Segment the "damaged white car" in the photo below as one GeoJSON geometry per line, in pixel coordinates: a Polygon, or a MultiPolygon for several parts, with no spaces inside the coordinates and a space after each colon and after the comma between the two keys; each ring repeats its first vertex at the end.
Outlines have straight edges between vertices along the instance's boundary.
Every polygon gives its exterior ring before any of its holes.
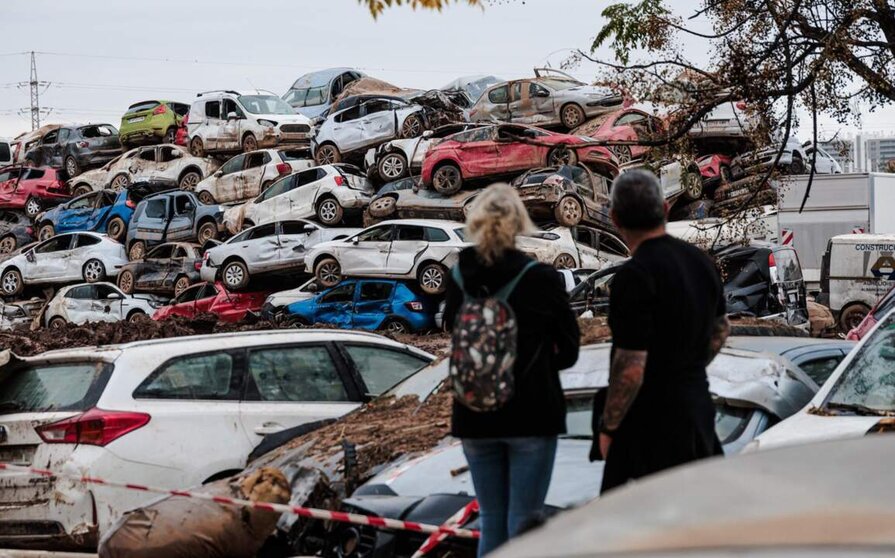
{"type": "Polygon", "coordinates": [[[609,264],[626,259],[629,255],[628,249],[621,239],[608,232],[581,225],[569,228],[551,225],[538,232],[517,236],[516,241],[516,248],[540,262],[552,265],[558,269],[585,268],[599,270],[609,264]]]}
{"type": "Polygon", "coordinates": [[[45,303],[43,299],[36,297],[32,299],[12,302],[5,302],[0,298],[0,331],[9,331],[21,327],[26,327],[30,325],[45,303]]]}
{"type": "Polygon", "coordinates": [[[386,222],[370,227],[347,239],[318,244],[304,256],[308,272],[314,273],[319,284],[327,288],[338,284],[344,276],[379,277],[398,279],[416,279],[426,294],[440,294],[445,292],[448,271],[458,262],[459,252],[470,244],[465,239],[464,223],[440,220],[396,220],[386,222]]]}
{"type": "Polygon", "coordinates": [[[305,158],[306,152],[301,150],[266,149],[237,155],[226,162],[215,172],[200,182],[194,190],[202,203],[209,205],[244,201],[257,196],[279,178],[297,171],[308,169],[315,165],[312,160],[305,158]]]}
{"type": "Polygon", "coordinates": [[[203,281],[213,282],[219,280],[230,290],[244,289],[249,283],[251,277],[257,274],[301,270],[305,268],[305,256],[311,247],[320,243],[346,237],[356,233],[360,229],[326,228],[312,222],[303,220],[294,220],[258,225],[242,232],[220,245],[206,250],[200,272],[200,276],[203,281]]]}
{"type": "Polygon", "coordinates": [[[81,280],[91,283],[100,282],[107,278],[116,276],[122,266],[129,262],[123,245],[110,239],[107,235],[90,232],[77,232],[58,235],[39,243],[0,263],[0,289],[4,296],[14,296],[20,293],[26,285],[37,284],[56,284],[81,280]]]}
{"type": "Polygon", "coordinates": [[[69,186],[74,196],[108,188],[119,190],[127,187],[139,179],[144,179],[159,183],[168,183],[171,188],[192,189],[202,180],[213,173],[221,165],[215,159],[194,157],[185,149],[177,145],[165,144],[133,149],[114,159],[102,167],[82,173],[69,181],[69,186]]]}
{"type": "Polygon", "coordinates": [[[81,324],[95,322],[116,322],[124,320],[135,321],[148,318],[159,308],[167,303],[166,299],[144,294],[127,295],[109,282],[79,284],[62,288],[49,302],[43,320],[47,327],[56,328],[61,327],[67,323],[81,324]]]}

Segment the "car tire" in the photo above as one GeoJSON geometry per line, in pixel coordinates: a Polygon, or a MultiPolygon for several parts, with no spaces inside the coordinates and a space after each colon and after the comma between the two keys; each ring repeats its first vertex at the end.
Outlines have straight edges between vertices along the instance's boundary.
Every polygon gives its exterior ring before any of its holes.
{"type": "Polygon", "coordinates": [[[60,316],[55,316],[49,321],[48,326],[51,329],[60,329],[66,327],[68,323],[65,319],[60,316]]]}
{"type": "Polygon", "coordinates": [[[134,261],[141,260],[145,255],[146,251],[146,247],[145,242],[141,240],[138,240],[133,242],[128,250],[128,257],[130,261],[134,261]]]}
{"type": "Polygon", "coordinates": [[[559,270],[566,269],[574,269],[577,265],[573,256],[566,253],[562,253],[555,258],[553,263],[553,267],[559,270]]]}
{"type": "Polygon", "coordinates": [[[202,204],[207,205],[215,205],[216,201],[211,193],[206,190],[204,190],[198,193],[198,199],[202,204]]]}
{"type": "Polygon", "coordinates": [[[120,243],[125,236],[127,228],[123,220],[119,217],[114,217],[107,223],[107,235],[112,239],[120,243]]]}
{"type": "Polygon", "coordinates": [[[619,165],[623,165],[631,162],[633,158],[630,147],[625,145],[614,145],[609,147],[610,152],[615,156],[617,160],[619,165]]]}
{"type": "Polygon", "coordinates": [[[432,185],[436,192],[443,195],[451,195],[457,192],[462,188],[463,182],[461,170],[458,166],[452,163],[444,163],[434,170],[432,177],[432,185]]]}
{"type": "Polygon", "coordinates": [[[695,201],[701,199],[703,195],[703,183],[702,178],[697,169],[688,169],[683,172],[681,180],[684,197],[692,201],[695,201]]]}
{"type": "Polygon", "coordinates": [[[563,106],[560,113],[560,118],[563,125],[565,127],[569,130],[571,130],[579,126],[585,122],[586,118],[584,110],[579,105],[572,103],[570,103],[563,106]]]}
{"type": "Polygon", "coordinates": [[[340,163],[342,159],[341,151],[334,144],[328,143],[318,147],[315,153],[315,161],[318,166],[340,163]]]}
{"type": "Polygon", "coordinates": [[[401,138],[413,138],[421,136],[425,128],[424,122],[419,114],[410,114],[404,121],[401,127],[401,138]]]}
{"type": "Polygon", "coordinates": [[[551,149],[546,160],[546,166],[550,167],[562,165],[574,165],[577,163],[578,159],[577,155],[574,150],[565,146],[562,146],[551,149]]]}
{"type": "Polygon", "coordinates": [[[133,272],[129,270],[122,270],[119,274],[117,280],[117,286],[124,294],[131,294],[134,292],[135,278],[133,272]]]}
{"type": "Polygon", "coordinates": [[[65,160],[65,169],[66,173],[70,179],[75,177],[79,175],[81,171],[79,166],[75,158],[69,155],[65,160]]]}
{"type": "Polygon", "coordinates": [[[316,281],[324,288],[329,288],[338,284],[342,280],[341,267],[338,261],[334,258],[330,257],[326,257],[318,262],[314,269],[316,281]]]}
{"type": "Polygon", "coordinates": [[[0,255],[8,254],[16,250],[17,245],[17,241],[14,235],[8,235],[0,238],[0,255]]]}
{"type": "Polygon", "coordinates": [[[382,331],[393,334],[408,334],[412,332],[409,326],[405,321],[398,318],[387,318],[380,327],[382,331]]]}
{"type": "Polygon", "coordinates": [[[89,184],[79,183],[72,191],[72,197],[78,197],[85,194],[92,193],[93,189],[89,184]]]}
{"type": "Polygon", "coordinates": [[[174,285],[174,297],[176,297],[191,285],[190,277],[184,276],[180,276],[175,280],[174,285]]]}
{"type": "Polygon", "coordinates": [[[203,245],[210,240],[216,239],[218,235],[217,225],[213,222],[209,221],[201,224],[197,231],[197,239],[200,246],[203,245]]]}
{"type": "Polygon", "coordinates": [[[558,224],[564,227],[572,227],[578,225],[583,217],[584,209],[581,202],[570,194],[561,199],[554,208],[554,216],[558,224]]]}
{"type": "Polygon", "coordinates": [[[129,313],[127,317],[127,321],[131,323],[137,323],[149,319],[149,317],[146,313],[141,310],[135,310],[129,313]]]}
{"type": "Polygon", "coordinates": [[[420,267],[417,278],[421,288],[426,294],[435,295],[441,294],[445,292],[447,285],[447,277],[448,271],[446,267],[439,263],[431,262],[420,267]]]}
{"type": "Polygon", "coordinates": [[[33,219],[42,211],[42,206],[39,200],[33,197],[29,197],[25,204],[25,212],[27,216],[33,219]]]}
{"type": "Polygon", "coordinates": [[[180,190],[184,190],[193,191],[195,187],[202,179],[202,177],[199,172],[191,170],[183,175],[180,179],[178,186],[180,190]]]}
{"type": "Polygon", "coordinates": [[[228,289],[234,291],[242,290],[248,285],[250,277],[248,269],[245,263],[240,260],[232,260],[223,265],[220,272],[221,280],[228,289]]]}
{"type": "Polygon", "coordinates": [[[379,219],[391,217],[396,212],[397,204],[397,200],[391,196],[383,196],[372,201],[369,206],[368,209],[370,216],[379,219]]]}
{"type": "Polygon", "coordinates": [[[128,188],[130,184],[130,179],[128,175],[124,173],[120,173],[114,177],[110,183],[109,187],[114,190],[117,191],[128,188]]]}
{"type": "Polygon", "coordinates": [[[47,240],[55,236],[55,231],[54,226],[50,223],[45,223],[38,229],[38,241],[42,241],[47,240]]]}
{"type": "Polygon", "coordinates": [[[806,173],[806,165],[804,161],[800,155],[793,154],[792,161],[789,166],[789,173],[793,175],[800,175],[806,173]]]}
{"type": "Polygon", "coordinates": [[[205,157],[206,153],[203,142],[201,138],[197,136],[190,140],[189,145],[189,153],[195,157],[205,157]]]}
{"type": "Polygon", "coordinates": [[[24,287],[23,278],[21,272],[17,269],[11,269],[6,271],[5,271],[0,279],[0,287],[5,296],[15,296],[21,293],[24,287]]]}
{"type": "Polygon", "coordinates": [[[169,127],[165,133],[162,139],[162,144],[174,144],[176,140],[176,135],[177,131],[176,127],[169,127]]]}
{"type": "Polygon", "coordinates": [[[243,136],[241,143],[241,148],[244,153],[255,151],[258,149],[258,143],[256,138],[252,133],[248,133],[243,136]]]}
{"type": "Polygon", "coordinates": [[[336,199],[332,197],[326,197],[319,202],[316,209],[317,218],[321,224],[328,226],[333,226],[338,224],[342,221],[344,214],[344,209],[336,199]]]}
{"type": "Polygon", "coordinates": [[[857,303],[846,307],[841,312],[839,318],[839,327],[841,332],[847,333],[859,325],[870,311],[869,307],[861,303],[857,303]]]}
{"type": "Polygon", "coordinates": [[[377,164],[377,170],[380,177],[384,182],[391,182],[403,178],[409,174],[407,160],[403,154],[396,152],[391,152],[382,157],[377,164]]]}
{"type": "Polygon", "coordinates": [[[97,259],[89,259],[84,265],[82,269],[82,276],[85,282],[90,283],[94,283],[102,281],[106,278],[106,271],[102,262],[97,259]]]}

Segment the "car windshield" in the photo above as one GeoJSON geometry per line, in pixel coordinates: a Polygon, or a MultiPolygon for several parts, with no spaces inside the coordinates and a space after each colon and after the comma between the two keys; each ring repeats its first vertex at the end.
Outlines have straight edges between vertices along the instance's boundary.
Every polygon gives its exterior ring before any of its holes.
{"type": "Polygon", "coordinates": [[[0,380],[0,391],[3,395],[0,402],[0,413],[23,412],[79,411],[88,409],[99,396],[100,384],[108,375],[103,373],[111,366],[97,361],[83,361],[54,364],[36,364],[9,373],[0,380]]]}
{"type": "Polygon", "coordinates": [[[243,108],[253,114],[269,114],[290,115],[295,113],[291,106],[278,97],[271,95],[241,95],[238,99],[243,108]]]}
{"type": "Polygon", "coordinates": [[[825,404],[825,408],[834,412],[838,410],[854,412],[858,414],[878,414],[888,412],[895,412],[895,313],[890,313],[861,348],[842,373],[831,391],[825,404]]]}
{"type": "Polygon", "coordinates": [[[455,231],[454,232],[461,241],[465,242],[467,241],[465,228],[457,228],[453,230],[455,231]]]}
{"type": "Polygon", "coordinates": [[[541,78],[536,82],[555,90],[563,90],[584,85],[583,83],[566,79],[552,78],[541,78]]]}

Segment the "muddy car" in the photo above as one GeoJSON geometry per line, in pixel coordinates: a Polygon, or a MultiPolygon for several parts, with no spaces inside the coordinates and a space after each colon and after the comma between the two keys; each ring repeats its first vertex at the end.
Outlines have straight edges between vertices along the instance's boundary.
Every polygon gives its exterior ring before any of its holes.
{"type": "Polygon", "coordinates": [[[573,227],[583,223],[606,229],[612,229],[613,225],[609,215],[609,189],[612,177],[617,171],[614,166],[609,165],[605,171],[608,176],[597,175],[582,165],[563,165],[553,167],[534,169],[525,173],[512,182],[530,215],[537,220],[555,220],[560,226],[573,227]]]}
{"type": "Polygon", "coordinates": [[[272,273],[303,273],[305,268],[305,256],[310,248],[320,243],[347,237],[356,233],[360,229],[328,228],[306,220],[293,220],[263,224],[247,229],[220,245],[207,249],[201,263],[200,276],[203,281],[221,281],[229,290],[241,290],[247,287],[254,276],[272,273]]]}
{"type": "Polygon", "coordinates": [[[606,88],[587,85],[561,72],[550,69],[535,69],[535,77],[505,82],[490,86],[468,111],[470,121],[509,122],[541,126],[563,126],[570,131],[588,120],[622,105],[622,96],[606,88]]]}
{"type": "Polygon", "coordinates": [[[157,194],[146,197],[137,206],[129,224],[126,239],[127,254],[130,259],[137,260],[143,257],[148,246],[173,241],[195,242],[202,245],[226,232],[222,222],[224,207],[217,205],[203,205],[193,192],[175,191],[157,194]]]}
{"type": "Polygon", "coordinates": [[[428,189],[419,189],[417,178],[406,178],[385,185],[372,199],[364,214],[364,223],[368,226],[380,220],[400,218],[405,219],[441,219],[455,221],[464,221],[480,191],[476,190],[467,190],[458,192],[452,195],[443,195],[428,189]]]}
{"type": "Polygon", "coordinates": [[[132,104],[121,118],[120,131],[119,137],[123,147],[128,148],[138,145],[153,144],[161,143],[170,144],[175,143],[177,132],[182,126],[183,121],[191,107],[187,104],[165,100],[149,100],[132,104]]]}
{"type": "Polygon", "coordinates": [[[194,189],[200,200],[206,204],[241,202],[255,197],[268,188],[276,180],[286,175],[315,166],[313,161],[305,157],[306,152],[301,150],[286,150],[268,149],[237,155],[226,162],[215,172],[200,182],[194,189]]]}
{"type": "Polygon", "coordinates": [[[22,212],[5,210],[0,210],[0,256],[10,254],[19,248],[28,244],[34,241],[34,229],[30,218],[22,212]]]}
{"type": "Polygon", "coordinates": [[[31,298],[33,299],[10,302],[6,302],[0,299],[0,331],[9,331],[23,327],[30,327],[32,323],[44,306],[46,301],[40,298],[31,298]]]}
{"type": "Polygon", "coordinates": [[[36,130],[25,132],[17,136],[12,140],[11,144],[13,159],[13,163],[17,164],[21,164],[25,162],[25,156],[29,150],[39,142],[47,134],[62,127],[60,124],[48,124],[42,126],[36,130]]]}
{"type": "Polygon", "coordinates": [[[0,169],[0,208],[15,209],[23,210],[28,216],[33,218],[46,208],[54,206],[71,198],[70,191],[57,170],[49,167],[34,168],[34,167],[12,166],[0,169]]]}
{"type": "Polygon", "coordinates": [[[212,174],[221,165],[215,159],[194,157],[184,148],[171,144],[163,144],[132,149],[100,168],[87,172],[68,182],[72,192],[76,195],[108,187],[115,190],[123,189],[143,178],[166,182],[172,188],[191,190],[201,181],[212,174]]]}
{"type": "Polygon", "coordinates": [[[569,228],[552,225],[547,225],[540,231],[518,236],[516,242],[516,248],[534,259],[560,269],[590,268],[598,270],[628,257],[628,250],[623,241],[611,233],[581,225],[569,228]]]}
{"type": "Polygon", "coordinates": [[[249,313],[257,315],[270,292],[266,291],[248,292],[229,292],[222,283],[216,283],[202,282],[189,287],[171,300],[169,304],[158,309],[152,317],[155,320],[162,320],[171,316],[180,316],[191,318],[207,313],[215,314],[221,322],[234,323],[243,320],[249,313]]]}
{"type": "MultiPolygon", "coordinates": [[[[598,117],[573,130],[572,134],[587,136],[599,141],[614,142],[636,142],[646,140],[665,129],[661,119],[640,108],[632,107],[626,107],[598,117]]],[[[650,151],[651,147],[640,145],[607,145],[609,149],[616,157],[620,166],[642,158],[650,151]]]]}
{"type": "Polygon", "coordinates": [[[35,219],[39,240],[46,240],[57,234],[70,232],[85,231],[105,232],[111,238],[119,242],[123,240],[134,209],[142,197],[136,190],[101,190],[84,194],[39,215],[35,219]]]}
{"type": "MultiPolygon", "coordinates": [[[[800,143],[798,139],[791,137],[783,144],[778,143],[761,150],[742,154],[734,158],[730,165],[733,178],[738,179],[748,175],[767,172],[776,160],[781,147],[783,151],[777,166],[782,173],[795,175],[808,173],[815,150],[811,142],[800,143]]],[[[822,149],[818,148],[816,153],[815,174],[841,174],[842,170],[838,162],[822,149]]]]}
{"type": "Polygon", "coordinates": [[[125,293],[143,292],[163,294],[175,297],[191,285],[200,281],[199,272],[202,260],[202,251],[198,245],[182,242],[171,242],[156,246],[148,251],[143,259],[130,262],[121,268],[117,281],[118,288],[125,293]]]}
{"type": "Polygon", "coordinates": [[[117,129],[109,124],[91,124],[76,126],[65,126],[48,133],[25,154],[25,163],[34,166],[47,166],[57,169],[64,169],[69,179],[78,176],[83,170],[102,166],[121,154],[121,146],[117,129]]]}
{"type": "Polygon", "coordinates": [[[49,328],[59,328],[68,323],[80,324],[98,322],[136,321],[146,319],[165,303],[164,299],[153,297],[149,295],[132,295],[121,291],[111,283],[99,282],[100,283],[71,285],[60,289],[49,302],[43,316],[43,323],[49,328]]]}
{"type": "Polygon", "coordinates": [[[367,75],[363,72],[348,68],[332,68],[306,74],[298,78],[282,98],[299,113],[311,118],[319,116],[337,99],[347,85],[367,75]]]}

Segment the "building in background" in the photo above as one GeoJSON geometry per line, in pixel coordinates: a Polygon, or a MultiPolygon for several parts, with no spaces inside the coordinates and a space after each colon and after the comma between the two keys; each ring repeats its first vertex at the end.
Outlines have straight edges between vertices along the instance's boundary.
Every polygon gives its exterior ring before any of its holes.
{"type": "Polygon", "coordinates": [[[871,137],[866,139],[864,143],[868,172],[890,172],[890,161],[895,161],[895,136],[887,137],[871,137]]]}
{"type": "Polygon", "coordinates": [[[842,169],[843,173],[849,173],[858,172],[858,168],[855,163],[857,159],[855,151],[855,142],[851,139],[835,139],[827,141],[819,141],[818,144],[822,150],[827,152],[838,163],[842,169]]]}

